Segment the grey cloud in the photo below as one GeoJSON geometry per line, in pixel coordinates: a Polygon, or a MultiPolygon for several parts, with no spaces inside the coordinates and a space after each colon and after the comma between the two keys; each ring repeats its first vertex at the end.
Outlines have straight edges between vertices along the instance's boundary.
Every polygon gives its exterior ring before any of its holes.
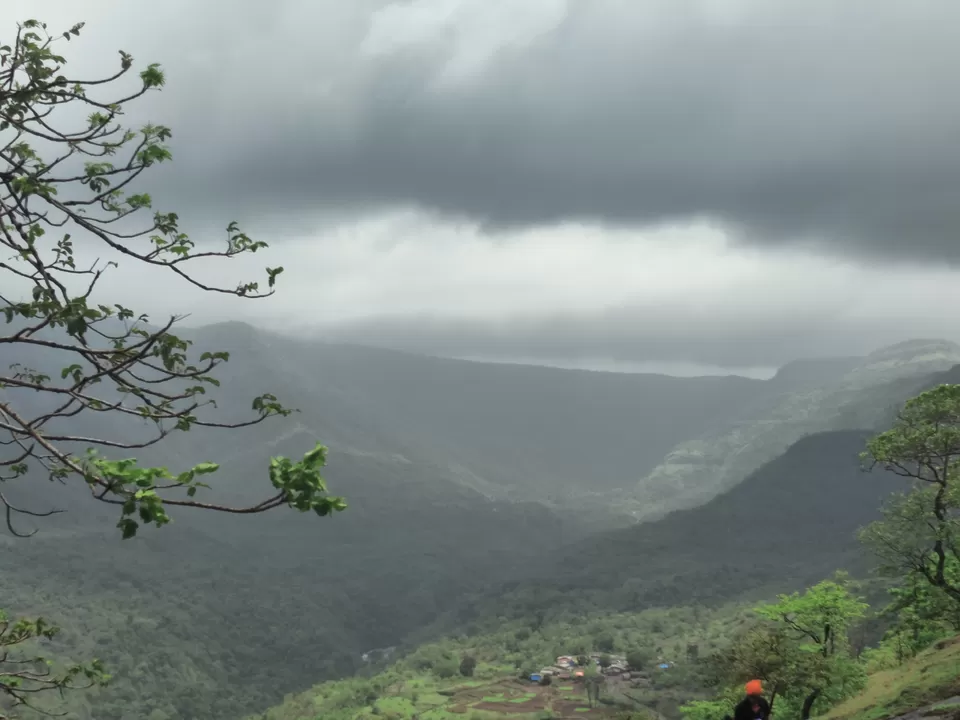
{"type": "MultiPolygon", "coordinates": [[[[118,46],[132,51],[140,62],[161,61],[168,70],[169,87],[134,111],[131,120],[151,118],[175,127],[175,163],[159,169],[154,182],[161,203],[212,229],[234,218],[303,237],[323,222],[405,204],[483,223],[491,231],[572,219],[598,219],[613,225],[637,226],[710,217],[727,224],[742,242],[768,246],[809,243],[866,260],[960,261],[960,142],[960,101],[950,89],[960,65],[954,30],[960,25],[960,5],[939,0],[763,0],[716,2],[685,0],[570,0],[561,20],[527,42],[504,47],[480,72],[460,82],[436,88],[437,75],[459,52],[455,31],[374,59],[362,53],[372,13],[391,4],[385,0],[237,0],[225,14],[218,5],[175,0],[152,7],[148,20],[128,2],[82,9],[65,0],[50,21],[90,19],[84,40],[67,48],[90,71],[101,56],[112,71],[118,46]],[[696,9],[741,7],[739,16],[706,20],[696,9]]],[[[934,287],[897,321],[838,317],[804,316],[804,296],[780,319],[698,317],[652,307],[579,317],[481,322],[383,319],[340,328],[337,338],[450,355],[608,357],[624,360],[687,359],[718,365],[776,365],[801,356],[860,353],[912,336],[959,337],[960,329],[923,320],[937,309],[939,292],[934,287]]],[[[487,17],[507,36],[514,16],[503,12],[487,17]]],[[[523,0],[530,12],[551,0],[523,0]]],[[[809,277],[809,297],[818,296],[817,277],[809,277]]],[[[293,307],[286,315],[301,323],[304,314],[293,307]]],[[[763,287],[750,294],[762,305],[763,287]]],[[[443,0],[451,8],[468,0],[443,0]]],[[[895,289],[896,274],[883,278],[895,289]]]]}
{"type": "Polygon", "coordinates": [[[726,3],[743,11],[727,22],[695,12],[709,3],[672,0],[648,3],[572,0],[562,21],[525,45],[504,49],[475,77],[439,90],[430,85],[457,48],[448,35],[374,60],[359,53],[371,10],[386,3],[358,3],[348,16],[342,8],[326,23],[322,15],[339,4],[280,3],[289,19],[319,26],[317,46],[304,44],[306,34],[282,45],[292,21],[256,24],[236,21],[227,33],[208,39],[215,49],[256,37],[263,52],[202,68],[166,52],[172,83],[163,100],[173,104],[179,137],[176,194],[184,202],[252,216],[409,204],[481,221],[492,230],[572,219],[599,219],[612,224],[642,225],[709,217],[730,226],[745,243],[807,243],[865,257],[960,261],[960,142],[960,100],[949,90],[960,65],[954,30],[960,23],[960,5],[934,0],[817,2],[799,1],[726,3]]]}
{"type": "Polygon", "coordinates": [[[947,327],[942,322],[915,322],[907,326],[888,323],[881,319],[850,321],[839,319],[829,322],[812,318],[754,319],[750,322],[718,321],[713,318],[696,318],[687,313],[647,308],[629,308],[613,312],[522,321],[489,322],[419,318],[378,319],[341,326],[326,333],[328,339],[445,356],[497,359],[520,358],[545,361],[581,359],[588,365],[595,360],[614,360],[621,363],[674,362],[681,360],[723,367],[778,367],[796,359],[863,355],[910,338],[929,337],[960,341],[960,322],[947,327]]]}
{"type": "MultiPolygon", "coordinates": [[[[652,0],[570,0],[559,16],[545,10],[542,33],[503,47],[474,76],[436,88],[438,74],[469,41],[492,44],[521,24],[514,5],[470,15],[419,43],[402,44],[412,30],[398,21],[382,35],[399,38],[399,50],[373,58],[362,51],[375,12],[391,5],[438,16],[472,1],[304,0],[236,1],[225,14],[218,6],[174,0],[153,8],[148,22],[128,2],[79,13],[71,3],[51,3],[52,21],[73,22],[93,13],[85,42],[69,48],[114,60],[113,47],[129,48],[143,61],[161,60],[169,72],[169,88],[138,111],[175,126],[176,164],[156,175],[160,197],[199,220],[228,216],[308,228],[313,214],[407,204],[483,222],[491,230],[581,218],[634,226],[710,217],[730,227],[741,241],[758,244],[806,243],[860,257],[960,262],[960,142],[960,99],[950,90],[960,65],[954,30],[960,25],[960,5],[940,0],[779,0],[652,0]]],[[[561,4],[561,0],[525,0],[524,17],[561,4]]]]}

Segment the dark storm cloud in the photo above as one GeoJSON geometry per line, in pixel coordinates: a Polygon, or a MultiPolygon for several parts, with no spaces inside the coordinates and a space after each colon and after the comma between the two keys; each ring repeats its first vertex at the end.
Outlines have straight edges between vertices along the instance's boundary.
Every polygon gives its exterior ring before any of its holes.
{"type": "MultiPolygon", "coordinates": [[[[258,39],[261,52],[229,55],[231,81],[219,62],[205,67],[166,53],[173,83],[163,100],[177,105],[178,185],[184,199],[242,211],[300,213],[336,208],[410,204],[480,221],[492,229],[591,218],[614,224],[641,225],[709,217],[728,224],[743,240],[756,243],[812,243],[863,256],[960,261],[960,100],[952,88],[960,63],[956,41],[960,4],[940,0],[727,2],[571,0],[564,15],[539,35],[503,48],[478,70],[439,86],[436,79],[471,39],[471,27],[446,27],[394,52],[372,57],[362,50],[376,3],[358,4],[348,19],[341,13],[312,47],[307,33],[286,39],[294,22],[309,23],[332,4],[280,3],[287,11],[260,25],[243,22],[209,41],[215,49],[258,39]]],[[[510,31],[510,13],[484,17],[510,31]]],[[[402,40],[409,27],[397,21],[395,34],[402,40]]],[[[408,1],[407,8],[441,6],[408,1]]]]}
{"type": "MultiPolygon", "coordinates": [[[[227,317],[276,317],[296,329],[361,316],[381,319],[341,326],[339,338],[448,355],[605,357],[637,361],[685,359],[724,365],[775,365],[803,355],[856,354],[913,336],[957,337],[955,278],[926,268],[904,285],[911,268],[864,268],[873,260],[960,261],[960,100],[952,87],[960,65],[960,4],[937,0],[618,0],[273,0],[238,0],[227,5],[176,0],[144,8],[114,0],[79,8],[73,0],[49,1],[51,22],[89,20],[82,39],[63,48],[85,77],[114,71],[117,47],[132,51],[139,62],[163,62],[169,86],[132,111],[131,120],[151,119],[174,127],[175,162],[154,174],[158,207],[182,212],[191,231],[221,228],[232,217],[269,239],[293,236],[274,248],[288,271],[276,302],[263,313],[165,295],[163,309],[180,302],[227,317]],[[659,283],[613,270],[650,265],[649,233],[618,233],[547,226],[572,218],[628,227],[706,219],[725,223],[740,241],[771,248],[811,243],[812,253],[763,253],[758,271],[719,261],[738,254],[727,249],[683,255],[702,235],[702,225],[676,234],[675,266],[657,262],[659,283]],[[825,278],[834,264],[823,248],[854,256],[862,273],[825,278]],[[426,210],[413,225],[384,220],[377,210],[410,204],[426,210]],[[540,227],[538,238],[507,232],[493,243],[473,232],[477,220],[490,230],[540,227]],[[639,289],[648,305],[605,314],[595,309],[632,303],[639,289]],[[435,311],[451,317],[485,317],[490,321],[426,320],[435,311]],[[572,232],[597,252],[570,252],[572,232]],[[408,300],[420,284],[432,289],[419,305],[408,300]],[[726,273],[741,279],[729,284],[709,282],[726,273]],[[782,292],[788,278],[799,277],[800,286],[782,292]],[[815,260],[794,270],[793,257],[815,260]]],[[[35,14],[33,0],[12,0],[20,18],[35,14]]],[[[129,294],[142,293],[142,278],[131,275],[129,294]]]]}
{"type": "Polygon", "coordinates": [[[346,212],[409,204],[482,222],[491,229],[546,224],[565,219],[597,219],[611,224],[647,225],[706,216],[727,224],[741,240],[756,243],[811,243],[862,256],[960,261],[960,99],[952,89],[960,64],[956,40],[960,4],[938,0],[650,0],[524,0],[523,5],[475,0],[314,0],[238,1],[226,6],[173,0],[151,9],[148,22],[128,3],[105,3],[103,11],[54,2],[54,20],[91,19],[82,53],[113,58],[112,49],[122,45],[144,61],[161,60],[169,72],[169,87],[145,109],[175,127],[176,164],[159,172],[161,194],[193,215],[285,218],[302,230],[319,211],[346,212]]]}

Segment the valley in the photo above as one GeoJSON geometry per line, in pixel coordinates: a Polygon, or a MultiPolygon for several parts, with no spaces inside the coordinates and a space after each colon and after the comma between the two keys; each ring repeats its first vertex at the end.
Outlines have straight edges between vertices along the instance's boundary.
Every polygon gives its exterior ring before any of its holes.
{"type": "MultiPolygon", "coordinates": [[[[302,412],[251,429],[227,433],[200,428],[142,453],[145,464],[173,456],[185,465],[216,456],[223,466],[209,496],[240,503],[257,499],[263,475],[248,459],[273,454],[296,455],[320,439],[332,448],[326,476],[332,490],[348,497],[349,511],[319,525],[297,516],[205,517],[199,523],[188,509],[175,514],[172,526],[119,545],[109,509],[82,493],[48,495],[46,481],[20,481],[7,491],[17,502],[40,508],[69,501],[68,512],[46,519],[30,541],[4,538],[3,572],[24,578],[4,599],[9,610],[29,613],[43,597],[51,619],[78,627],[59,641],[64,656],[96,651],[117,673],[109,688],[90,693],[78,717],[119,718],[134,695],[163,718],[232,717],[252,703],[264,707],[319,680],[364,671],[364,650],[398,644],[404,652],[424,641],[499,619],[590,612],[613,613],[674,605],[711,607],[805,585],[841,567],[866,570],[868,564],[853,535],[859,526],[874,518],[881,499],[899,485],[894,478],[863,476],[856,458],[868,434],[914,391],[944,380],[960,353],[947,343],[918,342],[893,349],[891,363],[872,358],[796,364],[769,381],[625,375],[444,360],[356,347],[308,343],[229,323],[204,330],[197,338],[238,358],[225,366],[217,411],[229,420],[244,416],[244,398],[266,390],[294,400],[302,412]],[[691,476],[661,472],[691,442],[713,448],[691,476]],[[687,508],[687,487],[708,470],[717,481],[697,490],[695,508],[687,508]],[[749,458],[722,471],[708,464],[725,452],[749,458]],[[174,661],[196,626],[209,638],[174,661]],[[146,649],[143,663],[131,664],[125,650],[131,642],[146,649]],[[128,617],[124,642],[108,629],[117,615],[128,617]],[[733,417],[741,418],[739,435],[727,432],[733,417]],[[749,525],[750,535],[730,530],[749,525]]],[[[136,433],[136,428],[103,426],[102,433],[136,433]]]]}

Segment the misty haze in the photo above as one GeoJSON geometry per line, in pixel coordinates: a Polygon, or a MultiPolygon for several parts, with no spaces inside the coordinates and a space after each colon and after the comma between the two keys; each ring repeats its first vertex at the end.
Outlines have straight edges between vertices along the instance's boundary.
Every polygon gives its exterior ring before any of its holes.
{"type": "Polygon", "coordinates": [[[960,699],[960,107],[949,88],[960,69],[960,5],[934,0],[803,2],[796,0],[290,0],[224,3],[6,0],[0,17],[0,718],[93,720],[914,720],[955,716],[960,699]]]}

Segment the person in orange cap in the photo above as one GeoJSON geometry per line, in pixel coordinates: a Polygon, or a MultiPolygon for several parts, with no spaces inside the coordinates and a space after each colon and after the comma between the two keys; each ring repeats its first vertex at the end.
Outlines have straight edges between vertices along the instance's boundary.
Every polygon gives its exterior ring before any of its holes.
{"type": "Polygon", "coordinates": [[[763,696],[763,689],[761,681],[757,678],[746,683],[745,688],[746,697],[735,707],[734,712],[733,720],[768,720],[770,715],[770,705],[763,696]]]}

